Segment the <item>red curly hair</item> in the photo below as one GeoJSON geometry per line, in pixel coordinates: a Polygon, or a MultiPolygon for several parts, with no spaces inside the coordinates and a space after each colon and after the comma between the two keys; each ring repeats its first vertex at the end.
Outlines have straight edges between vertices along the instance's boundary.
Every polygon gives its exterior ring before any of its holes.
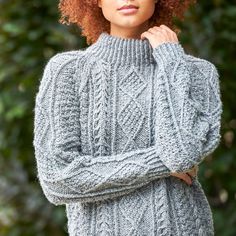
{"type": "MultiPolygon", "coordinates": [[[[87,44],[94,43],[102,32],[110,32],[110,22],[103,16],[102,9],[98,5],[97,0],[60,0],[58,7],[61,14],[59,21],[60,23],[69,25],[71,23],[75,23],[80,27],[82,36],[86,36],[87,44]]],[[[152,16],[149,20],[149,26],[152,27],[158,25],[164,24],[166,25],[178,34],[181,31],[173,24],[173,16],[183,21],[185,11],[193,4],[195,4],[197,0],[159,0],[156,4],[155,10],[152,16]]]]}

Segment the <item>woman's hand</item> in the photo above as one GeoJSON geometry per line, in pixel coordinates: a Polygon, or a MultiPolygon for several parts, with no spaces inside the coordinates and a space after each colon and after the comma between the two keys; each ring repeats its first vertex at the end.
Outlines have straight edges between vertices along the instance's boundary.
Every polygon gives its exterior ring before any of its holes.
{"type": "MultiPolygon", "coordinates": [[[[177,36],[175,32],[165,25],[164,26],[163,24],[159,26],[161,27],[155,26],[149,29],[141,34],[141,39],[147,38],[152,46],[154,48],[155,48],[159,45],[166,42],[179,42],[177,36]]],[[[190,170],[186,172],[179,173],[175,172],[176,173],[171,173],[171,175],[181,179],[185,181],[186,183],[190,185],[192,184],[192,180],[191,177],[193,177],[197,175],[198,170],[198,166],[196,165],[195,167],[190,170]]]]}
{"type": "Polygon", "coordinates": [[[192,180],[191,177],[195,177],[197,175],[198,171],[198,169],[199,169],[197,165],[195,166],[190,170],[188,172],[180,173],[171,173],[171,175],[181,179],[186,182],[186,183],[190,185],[192,184],[192,180]]]}
{"type": "Polygon", "coordinates": [[[161,27],[155,26],[149,29],[141,34],[141,39],[147,38],[152,46],[154,48],[155,48],[159,45],[166,42],[178,42],[178,39],[176,33],[170,29],[170,28],[163,24],[159,26],[161,27]]]}

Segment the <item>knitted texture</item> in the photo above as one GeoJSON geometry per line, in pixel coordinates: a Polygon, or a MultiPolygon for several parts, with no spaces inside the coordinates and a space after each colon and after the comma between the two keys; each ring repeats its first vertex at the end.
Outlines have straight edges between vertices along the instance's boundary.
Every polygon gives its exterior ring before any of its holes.
{"type": "Polygon", "coordinates": [[[201,236],[214,235],[214,225],[210,206],[197,176],[193,178],[193,182],[190,186],[178,178],[171,175],[172,172],[185,172],[201,162],[218,147],[221,138],[220,131],[222,108],[219,74],[215,66],[209,61],[186,54],[180,42],[165,42],[153,49],[147,39],[125,39],[103,32],[95,43],[84,49],[57,53],[46,64],[35,99],[34,118],[34,147],[39,181],[46,198],[54,205],[66,205],[68,234],[72,236],[165,236],[169,235],[186,236],[192,235],[201,236]]]}

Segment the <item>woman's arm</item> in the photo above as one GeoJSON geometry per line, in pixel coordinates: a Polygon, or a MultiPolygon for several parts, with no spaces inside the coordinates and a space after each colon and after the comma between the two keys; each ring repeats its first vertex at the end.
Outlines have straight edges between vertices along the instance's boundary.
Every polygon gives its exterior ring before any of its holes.
{"type": "Polygon", "coordinates": [[[101,200],[123,195],[131,192],[155,179],[169,176],[171,172],[159,157],[158,149],[154,147],[145,148],[119,154],[94,157],[90,155],[81,155],[79,150],[80,146],[80,121],[79,100],[77,95],[78,91],[75,81],[75,71],[72,69],[78,67],[76,57],[71,54],[62,54],[50,60],[46,66],[44,72],[36,98],[35,107],[34,130],[34,146],[39,180],[45,195],[50,202],[57,205],[73,202],[88,202],[101,200]]]}
{"type": "Polygon", "coordinates": [[[219,75],[215,66],[209,61],[185,54],[184,50],[180,43],[168,42],[159,45],[152,51],[158,65],[158,69],[155,81],[156,103],[156,139],[160,152],[160,158],[167,167],[174,172],[183,172],[202,162],[206,156],[213,152],[219,144],[221,136],[220,133],[222,106],[219,75]]]}
{"type": "Polygon", "coordinates": [[[75,84],[72,76],[61,77],[69,64],[75,60],[68,60],[56,70],[54,65],[53,71],[57,71],[56,75],[52,76],[49,62],[46,67],[36,101],[35,112],[35,130],[34,141],[35,151],[38,167],[38,175],[45,194],[50,201],[57,205],[76,201],[87,202],[111,198],[131,192],[155,179],[168,176],[173,172],[185,172],[201,162],[205,156],[214,151],[220,141],[220,119],[222,108],[220,97],[218,74],[213,64],[204,60],[188,56],[184,54],[180,45],[164,44],[153,50],[159,67],[156,78],[156,105],[155,146],[115,155],[94,157],[81,155],[78,149],[80,145],[78,118],[79,114],[78,105],[75,94],[75,84]],[[49,99],[52,98],[49,108],[47,107],[49,99]]]}

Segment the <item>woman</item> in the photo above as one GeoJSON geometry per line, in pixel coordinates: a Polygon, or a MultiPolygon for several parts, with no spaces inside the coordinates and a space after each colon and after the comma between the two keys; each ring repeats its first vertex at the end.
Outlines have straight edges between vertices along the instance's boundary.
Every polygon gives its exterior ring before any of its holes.
{"type": "Polygon", "coordinates": [[[57,53],[50,59],[45,67],[43,75],[35,101],[34,140],[35,155],[37,162],[38,177],[43,191],[48,200],[55,205],[65,205],[68,219],[68,233],[73,236],[108,235],[120,236],[125,235],[156,235],[160,236],[173,235],[215,235],[211,209],[197,176],[198,165],[217,148],[220,141],[220,125],[222,110],[219,75],[216,68],[211,62],[186,54],[176,35],[177,30],[171,20],[173,15],[177,15],[181,18],[192,1],[140,0],[125,1],[121,0],[62,0],[59,5],[62,14],[61,23],[77,23],[91,45],[85,49],[57,53]],[[124,10],[126,5],[132,8],[124,10]]]}

